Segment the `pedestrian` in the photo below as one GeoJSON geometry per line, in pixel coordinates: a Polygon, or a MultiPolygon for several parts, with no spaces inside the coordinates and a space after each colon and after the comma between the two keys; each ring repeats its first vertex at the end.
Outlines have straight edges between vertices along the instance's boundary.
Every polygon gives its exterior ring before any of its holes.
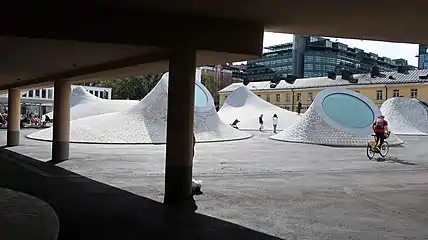
{"type": "Polygon", "coordinates": [[[276,132],[278,123],[278,118],[277,114],[274,114],[272,118],[272,121],[274,133],[277,133],[277,130],[276,132]]]}
{"type": "Polygon", "coordinates": [[[299,101],[297,105],[297,113],[299,116],[302,108],[302,103],[299,101]]]}
{"type": "Polygon", "coordinates": [[[259,125],[260,123],[259,131],[263,131],[263,122],[264,124],[263,119],[263,115],[262,113],[259,117],[259,125]]]}

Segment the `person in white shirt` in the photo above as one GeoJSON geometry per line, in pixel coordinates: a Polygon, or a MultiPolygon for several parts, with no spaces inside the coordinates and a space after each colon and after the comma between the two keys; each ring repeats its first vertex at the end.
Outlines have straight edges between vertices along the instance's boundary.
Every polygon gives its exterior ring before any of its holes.
{"type": "Polygon", "coordinates": [[[274,113],[272,120],[273,125],[274,133],[277,133],[276,128],[277,130],[278,120],[278,116],[275,114],[274,113]]]}

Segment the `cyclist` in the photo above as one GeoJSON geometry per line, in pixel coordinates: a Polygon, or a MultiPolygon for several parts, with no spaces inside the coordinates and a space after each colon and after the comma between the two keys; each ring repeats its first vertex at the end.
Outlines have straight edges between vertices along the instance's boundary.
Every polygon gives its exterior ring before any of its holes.
{"type": "Polygon", "coordinates": [[[383,115],[381,115],[373,122],[372,127],[375,134],[376,148],[379,151],[386,137],[386,134],[388,134],[388,122],[385,120],[383,115]]]}

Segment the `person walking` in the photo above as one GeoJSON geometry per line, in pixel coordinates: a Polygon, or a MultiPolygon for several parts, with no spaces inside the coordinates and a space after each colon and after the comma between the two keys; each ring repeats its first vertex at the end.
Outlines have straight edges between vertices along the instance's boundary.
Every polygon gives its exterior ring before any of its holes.
{"type": "Polygon", "coordinates": [[[278,122],[278,118],[277,114],[274,114],[272,118],[273,127],[274,133],[277,133],[276,129],[277,129],[278,122]]]}
{"type": "Polygon", "coordinates": [[[302,107],[302,103],[299,101],[297,105],[297,114],[300,115],[302,107]]]}
{"type": "Polygon", "coordinates": [[[263,131],[263,122],[264,124],[263,119],[263,115],[262,113],[259,117],[259,125],[260,123],[259,131],[263,131]]]}

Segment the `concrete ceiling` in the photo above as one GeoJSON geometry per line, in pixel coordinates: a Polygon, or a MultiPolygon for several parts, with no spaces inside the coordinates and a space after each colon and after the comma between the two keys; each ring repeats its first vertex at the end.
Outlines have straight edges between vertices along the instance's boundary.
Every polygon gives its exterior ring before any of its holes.
{"type": "Polygon", "coordinates": [[[428,43],[428,32],[422,31],[428,7],[428,2],[411,0],[401,4],[383,0],[375,1],[362,0],[358,1],[328,0],[323,1],[307,0],[221,0],[214,1],[192,0],[112,0],[108,1],[84,0],[53,2],[31,2],[16,0],[3,5],[0,9],[0,49],[2,56],[0,63],[0,90],[14,87],[51,85],[52,81],[61,79],[75,81],[123,76],[167,70],[169,56],[171,49],[184,47],[197,49],[197,65],[212,64],[245,60],[261,56],[264,30],[301,34],[345,37],[415,43],[428,43]]]}

